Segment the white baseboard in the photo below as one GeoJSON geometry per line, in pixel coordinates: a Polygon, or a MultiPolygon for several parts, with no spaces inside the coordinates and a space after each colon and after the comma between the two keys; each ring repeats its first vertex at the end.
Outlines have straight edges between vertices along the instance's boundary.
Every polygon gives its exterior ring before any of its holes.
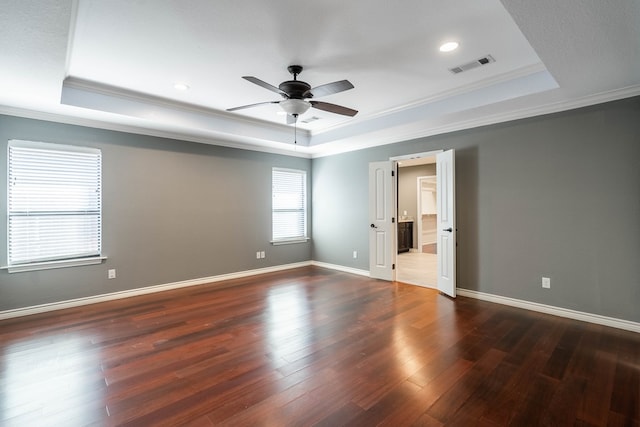
{"type": "Polygon", "coordinates": [[[34,306],[3,311],[0,311],[0,320],[59,310],[81,306],[131,297],[199,285],[207,284],[256,275],[280,271],[312,265],[312,261],[304,261],[306,262],[295,263],[220,275],[171,283],[99,295],[34,306]]]}
{"type": "Polygon", "coordinates": [[[456,290],[458,295],[501,304],[529,310],[596,324],[630,331],[640,333],[640,323],[589,313],[553,306],[522,300],[491,294],[466,289],[458,288],[456,290]]]}
{"type": "Polygon", "coordinates": [[[357,269],[340,265],[333,264],[315,261],[311,261],[311,265],[344,272],[363,276],[370,277],[370,274],[368,270],[357,269]]]}
{"type": "MultiPolygon", "coordinates": [[[[315,261],[301,262],[208,277],[152,286],[82,298],[3,311],[0,311],[0,320],[59,310],[131,297],[153,293],[247,277],[262,274],[303,267],[311,265],[362,276],[370,277],[369,271],[333,264],[315,261]]],[[[635,332],[640,333],[640,323],[583,312],[490,294],[461,288],[456,289],[458,295],[539,312],[635,332]]]]}

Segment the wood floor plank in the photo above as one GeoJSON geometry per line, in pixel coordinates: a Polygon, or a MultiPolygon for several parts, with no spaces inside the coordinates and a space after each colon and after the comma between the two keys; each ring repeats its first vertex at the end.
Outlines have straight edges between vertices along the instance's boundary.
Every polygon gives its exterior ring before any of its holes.
{"type": "Polygon", "coordinates": [[[574,423],[577,417],[577,413],[581,403],[581,399],[575,397],[583,396],[586,385],[586,379],[579,377],[571,376],[557,385],[556,390],[548,406],[540,418],[542,425],[555,425],[559,426],[566,425],[570,425],[574,423]]]}
{"type": "Polygon", "coordinates": [[[415,409],[415,405],[417,400],[416,395],[420,392],[420,387],[408,381],[404,381],[389,390],[374,404],[354,418],[351,422],[354,425],[368,426],[380,424],[385,425],[406,425],[414,421],[420,415],[420,411],[415,409]]]}
{"type": "Polygon", "coordinates": [[[559,343],[555,348],[548,360],[543,370],[544,374],[556,379],[562,379],[565,373],[565,371],[572,357],[581,338],[584,329],[583,325],[571,325],[564,333],[560,339],[559,343]]]}
{"type": "Polygon", "coordinates": [[[453,385],[427,412],[432,417],[444,423],[454,416],[464,404],[480,387],[485,378],[494,371],[504,358],[504,352],[497,349],[492,349],[482,358],[475,362],[466,375],[453,385]]]}
{"type": "MultiPolygon", "coordinates": [[[[564,332],[566,325],[563,319],[548,319],[548,324],[543,317],[538,323],[529,329],[529,333],[524,336],[505,358],[504,362],[514,364],[518,369],[508,381],[502,390],[496,395],[494,400],[501,403],[495,406],[493,410],[484,414],[482,420],[499,425],[508,425],[516,415],[518,409],[526,399],[528,392],[546,364],[564,332]]],[[[530,319],[527,313],[519,313],[517,318],[530,319]]]]}
{"type": "Polygon", "coordinates": [[[483,417],[485,413],[489,413],[494,410],[495,397],[505,388],[508,383],[509,379],[515,375],[517,368],[510,364],[503,361],[497,367],[487,375],[482,378],[478,386],[466,401],[462,403],[458,411],[452,415],[448,424],[464,426],[469,425],[482,424],[484,421],[486,425],[495,425],[494,423],[490,423],[483,417]]]}
{"type": "Polygon", "coordinates": [[[314,427],[339,427],[353,424],[353,420],[364,411],[360,407],[351,402],[348,402],[337,410],[329,414],[318,422],[314,424],[314,427]]]}
{"type": "Polygon", "coordinates": [[[453,300],[429,289],[398,283],[391,283],[315,267],[306,267],[0,321],[0,425],[85,426],[216,426],[220,425],[337,426],[497,426],[574,425],[578,426],[639,425],[640,398],[640,335],[462,297],[453,300]]]}
{"type": "Polygon", "coordinates": [[[511,426],[536,425],[544,425],[542,419],[548,408],[552,398],[558,386],[558,381],[550,378],[544,375],[537,375],[533,380],[532,384],[526,391],[524,399],[516,410],[515,415],[510,421],[508,425],[511,426]]]}

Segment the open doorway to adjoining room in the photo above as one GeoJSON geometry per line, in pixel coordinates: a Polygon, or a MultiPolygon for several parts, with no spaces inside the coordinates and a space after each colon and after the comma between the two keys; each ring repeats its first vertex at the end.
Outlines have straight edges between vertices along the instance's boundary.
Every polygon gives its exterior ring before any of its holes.
{"type": "Polygon", "coordinates": [[[434,156],[398,161],[397,199],[398,225],[398,238],[397,273],[396,280],[425,287],[437,288],[437,230],[436,225],[437,215],[437,193],[436,160],[434,156]]]}
{"type": "MultiPolygon", "coordinates": [[[[369,275],[373,278],[391,281],[404,281],[411,284],[433,287],[445,295],[456,298],[456,240],[455,201],[455,151],[451,149],[445,151],[441,150],[392,158],[387,161],[369,162],[369,275]],[[400,168],[434,163],[436,178],[436,219],[437,253],[424,255],[434,255],[436,267],[435,272],[436,280],[427,275],[426,263],[418,262],[418,277],[425,280],[416,280],[403,276],[409,266],[402,260],[398,261],[399,255],[419,253],[414,244],[417,240],[413,225],[417,217],[422,217],[422,211],[418,212],[417,191],[417,178],[433,176],[433,171],[420,170],[412,179],[406,169],[404,175],[397,173],[400,168]],[[413,206],[406,209],[400,206],[398,182],[400,176],[405,177],[409,176],[410,185],[413,189],[413,206]]],[[[432,267],[429,272],[434,272],[432,267]]]]}

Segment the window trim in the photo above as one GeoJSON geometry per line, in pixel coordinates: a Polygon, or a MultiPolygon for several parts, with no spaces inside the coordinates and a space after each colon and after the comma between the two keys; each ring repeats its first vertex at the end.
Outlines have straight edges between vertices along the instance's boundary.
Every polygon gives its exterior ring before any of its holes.
{"type": "Polygon", "coordinates": [[[310,239],[308,221],[309,210],[308,203],[308,171],[302,169],[298,169],[277,167],[272,167],[271,176],[271,182],[272,186],[271,195],[272,199],[271,214],[271,238],[270,243],[275,246],[280,245],[284,245],[308,242],[310,239]],[[304,189],[304,206],[303,210],[304,216],[304,231],[304,236],[289,237],[280,239],[274,239],[273,220],[274,209],[273,206],[273,173],[277,171],[291,173],[295,173],[303,176],[304,189]]]}
{"type": "Polygon", "coordinates": [[[79,258],[66,260],[62,260],[42,262],[27,263],[0,267],[0,269],[5,269],[10,273],[15,273],[33,271],[71,267],[82,266],[100,264],[108,258],[105,256],[97,256],[99,257],[79,258]]]}

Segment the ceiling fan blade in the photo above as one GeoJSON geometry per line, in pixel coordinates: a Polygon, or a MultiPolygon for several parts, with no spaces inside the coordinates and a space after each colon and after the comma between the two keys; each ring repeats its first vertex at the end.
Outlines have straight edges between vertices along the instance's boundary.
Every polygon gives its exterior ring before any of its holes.
{"type": "Polygon", "coordinates": [[[322,110],[338,114],[352,117],[356,115],[359,111],[342,106],[334,104],[324,102],[316,101],[309,101],[312,105],[312,107],[322,110]]]}
{"type": "Polygon", "coordinates": [[[230,108],[225,111],[229,111],[229,112],[243,109],[250,108],[263,105],[272,104],[277,104],[281,101],[266,101],[268,102],[263,102],[252,104],[236,107],[230,108]]]}
{"type": "Polygon", "coordinates": [[[337,93],[348,90],[354,88],[353,84],[352,84],[347,80],[343,80],[321,85],[313,88],[309,91],[314,97],[318,97],[325,96],[337,93]]]}
{"type": "Polygon", "coordinates": [[[288,95],[277,87],[276,87],[257,78],[252,76],[243,76],[242,78],[257,85],[262,87],[271,91],[279,94],[288,99],[288,95]]]}

